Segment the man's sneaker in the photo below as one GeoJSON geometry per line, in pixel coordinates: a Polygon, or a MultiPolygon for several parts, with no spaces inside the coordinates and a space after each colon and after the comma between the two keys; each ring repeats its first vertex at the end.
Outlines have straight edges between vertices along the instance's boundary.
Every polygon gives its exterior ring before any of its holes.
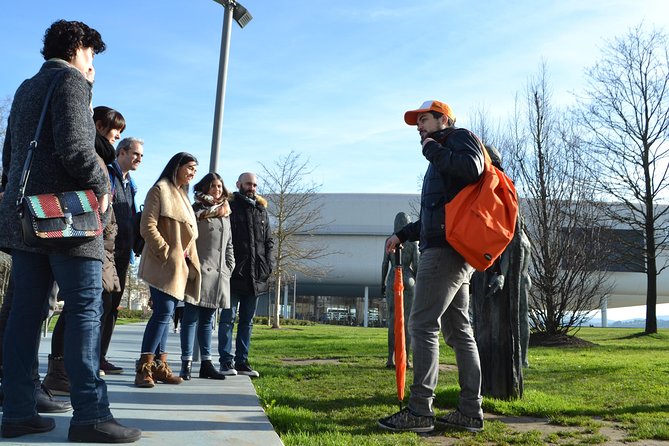
{"type": "Polygon", "coordinates": [[[434,417],[430,416],[422,416],[413,414],[408,407],[388,417],[379,419],[378,424],[381,428],[396,432],[402,432],[409,431],[419,433],[426,433],[434,430],[434,417]]]}
{"type": "Polygon", "coordinates": [[[109,362],[104,358],[102,358],[100,362],[100,375],[102,376],[103,374],[108,375],[113,375],[122,374],[124,368],[116,366],[113,364],[109,362]]]}
{"type": "Polygon", "coordinates": [[[240,363],[236,363],[235,365],[235,369],[238,375],[245,375],[251,377],[259,377],[259,373],[251,368],[251,367],[247,362],[244,362],[240,363]]]}
{"type": "Polygon", "coordinates": [[[435,422],[442,424],[463,429],[472,432],[479,432],[483,430],[484,426],[484,421],[480,418],[473,418],[462,414],[458,409],[442,417],[437,417],[435,422]]]}
{"type": "Polygon", "coordinates": [[[220,370],[220,372],[224,375],[229,376],[233,376],[238,374],[237,370],[235,370],[233,363],[229,362],[221,365],[220,370]]]}

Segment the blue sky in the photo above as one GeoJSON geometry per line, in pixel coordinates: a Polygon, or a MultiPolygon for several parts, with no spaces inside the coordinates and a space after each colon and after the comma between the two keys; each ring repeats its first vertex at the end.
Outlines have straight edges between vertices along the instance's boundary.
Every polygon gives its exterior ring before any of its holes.
{"type": "MultiPolygon", "coordinates": [[[[515,95],[523,90],[528,78],[536,74],[542,61],[546,62],[557,101],[566,105],[583,83],[583,69],[597,59],[603,42],[644,21],[646,25],[669,29],[669,3],[663,0],[529,2],[427,0],[420,2],[295,0],[291,2],[245,0],[254,20],[244,30],[233,24],[219,172],[231,188],[240,172],[260,169],[258,162],[270,163],[293,150],[312,160],[314,181],[322,184],[322,192],[376,192],[415,193],[426,164],[420,153],[416,130],[403,123],[403,112],[431,98],[449,102],[458,117],[458,125],[468,127],[468,114],[483,106],[496,121],[511,114],[515,95]]],[[[142,197],[172,154],[185,150],[199,157],[201,174],[208,172],[223,14],[223,7],[212,0],[99,2],[35,0],[5,4],[0,19],[1,60],[0,97],[11,95],[22,80],[35,74],[42,62],[39,52],[44,29],[56,19],[81,20],[100,31],[109,49],[95,59],[97,73],[93,105],[107,105],[122,111],[129,125],[123,135],[145,138],[145,160],[136,177],[142,197]]]]}
{"type": "MultiPolygon", "coordinates": [[[[545,60],[556,101],[566,106],[583,86],[583,70],[597,61],[605,42],[639,24],[669,31],[669,3],[665,0],[462,1],[430,0],[407,2],[374,0],[356,1],[294,0],[290,2],[247,0],[243,3],[255,18],[244,30],[233,24],[219,172],[230,188],[241,171],[260,171],[259,161],[268,164],[293,150],[310,159],[314,170],[312,180],[322,185],[321,192],[416,193],[426,164],[420,152],[417,131],[403,123],[403,113],[429,99],[440,99],[452,105],[461,127],[469,126],[469,115],[483,106],[493,120],[506,120],[513,110],[514,99],[545,60]]],[[[142,198],[173,153],[186,150],[199,157],[201,174],[208,172],[224,7],[212,0],[162,1],[117,0],[113,2],[33,0],[6,2],[0,17],[0,98],[11,95],[22,80],[33,75],[43,62],[39,53],[43,32],[55,19],[81,20],[100,31],[109,49],[95,59],[94,105],[108,105],[122,112],[128,124],[124,135],[145,138],[145,160],[135,176],[142,198]]]]}

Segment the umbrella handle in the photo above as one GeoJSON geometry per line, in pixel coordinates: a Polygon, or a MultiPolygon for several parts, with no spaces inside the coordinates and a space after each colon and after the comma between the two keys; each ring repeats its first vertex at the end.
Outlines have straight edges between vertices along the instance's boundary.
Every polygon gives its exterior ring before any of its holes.
{"type": "Polygon", "coordinates": [[[402,244],[398,244],[395,248],[395,255],[396,265],[398,266],[402,266],[402,260],[401,251],[403,247],[402,244]]]}

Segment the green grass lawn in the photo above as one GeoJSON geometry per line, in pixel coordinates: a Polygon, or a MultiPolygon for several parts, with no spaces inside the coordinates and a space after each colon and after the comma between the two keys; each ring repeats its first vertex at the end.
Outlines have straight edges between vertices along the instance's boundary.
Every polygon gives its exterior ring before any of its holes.
{"type": "MultiPolygon", "coordinates": [[[[530,368],[524,370],[524,399],[512,401],[484,398],[483,406],[486,413],[514,416],[548,417],[555,425],[582,427],[582,434],[574,435],[568,431],[548,436],[540,432],[515,432],[499,421],[487,421],[486,430],[478,435],[442,429],[428,435],[386,433],[375,426],[377,419],[398,410],[394,371],[385,369],[386,329],[318,325],[314,326],[286,326],[278,330],[255,325],[250,361],[261,373],[261,377],[253,381],[262,403],[272,423],[286,445],[413,445],[446,444],[442,440],[449,436],[449,444],[515,444],[519,445],[564,444],[602,444],[607,437],[599,433],[600,419],[614,421],[623,426],[629,441],[648,439],[669,440],[669,330],[662,330],[657,335],[639,336],[639,329],[582,329],[577,335],[598,345],[587,348],[531,348],[529,354],[530,368]],[[309,363],[296,360],[332,360],[309,363]]],[[[455,408],[458,394],[457,373],[441,372],[435,403],[438,413],[455,408]]],[[[455,364],[454,354],[442,341],[441,364],[455,364]]],[[[413,375],[407,371],[407,394],[413,375]]]]}

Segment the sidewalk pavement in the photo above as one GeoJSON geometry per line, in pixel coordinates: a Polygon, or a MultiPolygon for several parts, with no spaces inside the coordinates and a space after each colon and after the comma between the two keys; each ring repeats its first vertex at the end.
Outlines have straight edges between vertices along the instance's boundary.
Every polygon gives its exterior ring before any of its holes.
{"type": "MultiPolygon", "coordinates": [[[[199,363],[193,364],[193,378],[179,385],[158,384],[153,388],[145,389],[134,387],[134,362],[138,357],[145,324],[130,324],[116,326],[107,360],[124,369],[123,375],[104,375],[108,388],[108,395],[113,415],[124,425],[143,429],[142,438],[134,444],[139,446],[198,445],[217,445],[221,444],[275,446],[283,445],[260,405],[250,378],[246,376],[232,376],[224,380],[198,379],[199,363]]],[[[62,414],[45,414],[56,419],[56,428],[51,432],[1,440],[3,445],[35,445],[40,444],[61,445],[84,444],[67,442],[67,437],[71,416],[70,412],[62,414]]],[[[169,363],[174,372],[178,374],[180,367],[180,352],[179,335],[170,333],[168,341],[169,363]]],[[[50,334],[42,339],[40,351],[40,367],[41,377],[45,375],[51,339],[50,334]]],[[[213,351],[217,351],[216,339],[213,339],[213,351]]]]}

